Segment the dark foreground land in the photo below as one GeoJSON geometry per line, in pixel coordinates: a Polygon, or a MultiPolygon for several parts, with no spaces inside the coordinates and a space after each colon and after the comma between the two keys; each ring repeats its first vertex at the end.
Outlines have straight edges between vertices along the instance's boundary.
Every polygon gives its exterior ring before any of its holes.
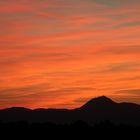
{"type": "Polygon", "coordinates": [[[17,107],[0,110],[0,133],[2,140],[5,140],[7,136],[10,140],[13,136],[18,138],[19,140],[24,138],[24,140],[29,138],[30,135],[32,140],[34,138],[42,139],[46,139],[50,140],[54,138],[56,139],[60,138],[69,139],[73,139],[76,137],[78,140],[82,138],[86,140],[91,139],[107,138],[116,139],[122,139],[122,138],[126,139],[130,138],[133,140],[137,139],[138,140],[140,139],[140,105],[135,104],[131,103],[117,103],[106,97],[102,95],[102,97],[92,99],[81,107],[72,110],[62,109],[37,109],[33,110],[25,108],[21,108],[17,107]]]}
{"type": "Polygon", "coordinates": [[[115,138],[120,139],[125,138],[123,139],[129,138],[135,140],[135,139],[139,140],[140,138],[140,126],[126,125],[124,124],[116,125],[108,121],[102,122],[101,122],[97,124],[90,125],[85,122],[81,121],[78,121],[74,123],[68,124],[62,124],[64,125],[49,123],[29,123],[22,121],[24,122],[20,121],[22,122],[0,123],[0,132],[1,136],[4,135],[4,137],[12,138],[15,137],[19,139],[26,138],[30,138],[49,139],[57,139],[61,138],[66,139],[82,138],[87,139],[100,139],[102,138],[117,139],[115,138]]]}

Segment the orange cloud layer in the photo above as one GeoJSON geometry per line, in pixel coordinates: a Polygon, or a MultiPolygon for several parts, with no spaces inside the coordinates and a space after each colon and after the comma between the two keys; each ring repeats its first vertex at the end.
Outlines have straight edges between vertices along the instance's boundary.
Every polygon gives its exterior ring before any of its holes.
{"type": "Polygon", "coordinates": [[[22,0],[18,1],[12,0],[6,0],[1,2],[0,3],[0,16],[1,14],[0,25],[1,29],[0,36],[0,90],[0,108],[15,106],[21,106],[33,108],[41,107],[70,108],[74,108],[80,106],[89,99],[96,96],[103,95],[109,96],[118,101],[125,100],[138,103],[140,104],[140,51],[140,21],[139,14],[140,2],[129,0],[129,3],[118,1],[112,3],[101,1],[100,3],[97,1],[93,2],[88,0],[70,0],[72,1],[56,0],[52,1],[48,0],[42,1],[36,0],[26,1],[22,0]]]}

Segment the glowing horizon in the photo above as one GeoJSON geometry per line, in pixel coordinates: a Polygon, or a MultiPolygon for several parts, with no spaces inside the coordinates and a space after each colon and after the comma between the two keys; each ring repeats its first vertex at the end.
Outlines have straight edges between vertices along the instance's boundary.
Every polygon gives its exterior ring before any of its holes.
{"type": "Polygon", "coordinates": [[[115,1],[111,0],[29,0],[0,0],[0,7],[0,74],[0,108],[5,108],[15,106],[19,106],[31,108],[75,108],[81,105],[91,98],[103,95],[107,96],[118,102],[125,101],[132,102],[140,104],[140,15],[140,0],[119,0],[115,1]]]}

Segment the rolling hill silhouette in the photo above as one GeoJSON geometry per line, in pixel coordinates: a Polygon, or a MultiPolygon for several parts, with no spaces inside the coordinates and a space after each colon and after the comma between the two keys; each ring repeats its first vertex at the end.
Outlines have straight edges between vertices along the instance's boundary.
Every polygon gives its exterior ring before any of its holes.
{"type": "Polygon", "coordinates": [[[79,108],[73,109],[74,110],[62,109],[37,109],[33,110],[25,108],[17,107],[9,108],[1,110],[0,111],[0,121],[3,122],[15,122],[19,121],[36,122],[42,122],[40,123],[46,122],[50,122],[58,124],[63,124],[75,122],[79,120],[92,124],[94,123],[108,120],[116,124],[129,124],[140,125],[140,105],[135,104],[131,103],[117,103],[108,98],[104,96],[100,96],[102,97],[95,98],[89,101],[85,104],[79,108]]]}

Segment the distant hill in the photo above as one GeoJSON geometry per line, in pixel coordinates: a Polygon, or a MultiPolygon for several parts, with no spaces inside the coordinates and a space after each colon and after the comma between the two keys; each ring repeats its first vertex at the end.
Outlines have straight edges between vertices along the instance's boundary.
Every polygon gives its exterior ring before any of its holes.
{"type": "Polygon", "coordinates": [[[98,123],[99,122],[108,120],[114,123],[119,124],[131,124],[140,125],[140,105],[135,104],[131,103],[117,103],[108,98],[104,96],[100,96],[102,97],[95,98],[89,101],[85,104],[82,107],[71,110],[65,109],[37,109],[33,110],[25,108],[18,107],[14,107],[1,110],[0,111],[0,121],[3,122],[15,122],[19,121],[36,122],[50,122],[60,124],[71,123],[80,120],[84,121],[90,124],[98,123]]]}

